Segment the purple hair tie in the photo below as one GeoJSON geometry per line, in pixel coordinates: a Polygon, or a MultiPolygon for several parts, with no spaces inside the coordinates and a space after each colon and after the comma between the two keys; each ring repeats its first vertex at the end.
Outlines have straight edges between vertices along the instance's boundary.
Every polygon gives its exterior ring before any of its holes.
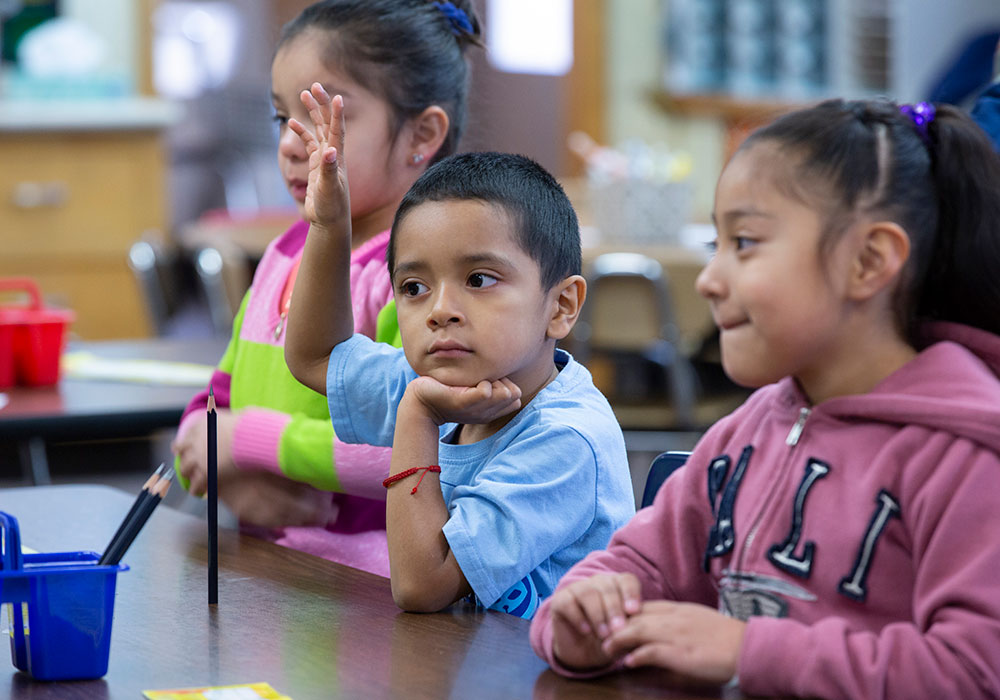
{"type": "Polygon", "coordinates": [[[468,16],[462,9],[457,7],[451,2],[435,2],[434,4],[448,20],[451,26],[451,32],[456,36],[473,33],[473,26],[468,16]]]}
{"type": "Polygon", "coordinates": [[[936,112],[934,106],[927,102],[920,102],[914,105],[904,104],[899,107],[900,112],[909,118],[912,122],[918,134],[927,146],[931,145],[928,129],[929,125],[935,117],[936,112]]]}

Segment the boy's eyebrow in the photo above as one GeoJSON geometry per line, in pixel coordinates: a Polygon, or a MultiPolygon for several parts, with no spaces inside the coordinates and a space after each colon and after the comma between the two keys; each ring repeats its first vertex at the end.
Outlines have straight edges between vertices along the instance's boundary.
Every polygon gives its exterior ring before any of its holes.
{"type": "MultiPolygon", "coordinates": [[[[464,265],[490,265],[500,268],[511,268],[515,266],[509,258],[493,253],[484,252],[471,254],[459,258],[458,262],[464,265]]],[[[400,262],[395,268],[393,275],[394,279],[401,274],[424,270],[430,266],[428,263],[420,260],[400,262]]]]}

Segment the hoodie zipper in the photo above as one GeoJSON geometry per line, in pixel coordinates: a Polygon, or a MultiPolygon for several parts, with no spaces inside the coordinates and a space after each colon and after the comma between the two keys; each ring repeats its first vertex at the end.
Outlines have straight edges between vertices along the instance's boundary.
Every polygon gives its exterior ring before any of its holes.
{"type": "Polygon", "coordinates": [[[791,446],[796,446],[803,432],[806,421],[811,413],[810,407],[802,407],[797,420],[793,425],[786,438],[786,445],[791,446]]]}
{"type": "MultiPolygon", "coordinates": [[[[792,426],[786,438],[786,445],[792,447],[796,446],[804,430],[805,424],[811,413],[812,409],[808,407],[802,407],[796,420],[792,426]]],[[[741,553],[738,560],[737,571],[742,570],[743,561],[746,554],[753,541],[758,530],[763,520],[763,513],[767,509],[769,502],[764,504],[759,516],[753,526],[744,539],[741,549],[741,553]]]]}

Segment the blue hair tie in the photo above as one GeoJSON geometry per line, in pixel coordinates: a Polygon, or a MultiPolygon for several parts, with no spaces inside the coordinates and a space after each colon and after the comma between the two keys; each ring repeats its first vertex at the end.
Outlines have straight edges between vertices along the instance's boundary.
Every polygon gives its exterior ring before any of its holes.
{"type": "Polygon", "coordinates": [[[935,117],[936,111],[933,105],[927,102],[921,102],[914,105],[904,104],[899,107],[900,112],[909,118],[912,122],[917,133],[927,146],[931,145],[928,129],[929,125],[935,117]]]}
{"type": "Polygon", "coordinates": [[[447,1],[445,2],[435,2],[434,4],[448,20],[451,26],[451,32],[456,36],[473,33],[473,26],[467,14],[451,2],[447,1]]]}

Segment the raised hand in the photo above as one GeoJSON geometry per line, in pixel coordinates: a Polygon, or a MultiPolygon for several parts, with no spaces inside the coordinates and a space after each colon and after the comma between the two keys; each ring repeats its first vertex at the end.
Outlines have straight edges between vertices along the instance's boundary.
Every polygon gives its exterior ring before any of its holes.
{"type": "Polygon", "coordinates": [[[449,422],[468,424],[486,424],[520,408],[521,389],[508,378],[493,381],[483,380],[474,387],[459,387],[446,385],[428,376],[422,376],[414,380],[407,388],[407,392],[423,405],[431,419],[438,425],[449,422]]]}
{"type": "Polygon", "coordinates": [[[350,231],[350,207],[346,167],[344,157],[345,124],[343,113],[343,99],[339,94],[331,98],[321,84],[317,82],[300,95],[301,101],[308,110],[313,126],[312,132],[296,119],[289,119],[288,125],[302,140],[309,155],[309,168],[308,185],[304,205],[304,214],[311,224],[332,231],[343,229],[350,231]]]}
{"type": "Polygon", "coordinates": [[[632,573],[599,574],[575,582],[558,590],[552,597],[551,608],[553,631],[553,651],[562,664],[570,668],[579,669],[597,668],[611,664],[620,653],[605,648],[604,643],[611,635],[625,628],[628,616],[638,614],[642,607],[639,581],[632,573]]]}
{"type": "Polygon", "coordinates": [[[700,604],[665,601],[650,601],[643,604],[640,612],[629,617],[626,623],[604,640],[602,648],[609,657],[623,657],[624,666],[633,667],[648,665],[661,667],[699,679],[720,684],[725,683],[736,675],[746,624],[739,620],[725,616],[711,608],[700,604]]]}

